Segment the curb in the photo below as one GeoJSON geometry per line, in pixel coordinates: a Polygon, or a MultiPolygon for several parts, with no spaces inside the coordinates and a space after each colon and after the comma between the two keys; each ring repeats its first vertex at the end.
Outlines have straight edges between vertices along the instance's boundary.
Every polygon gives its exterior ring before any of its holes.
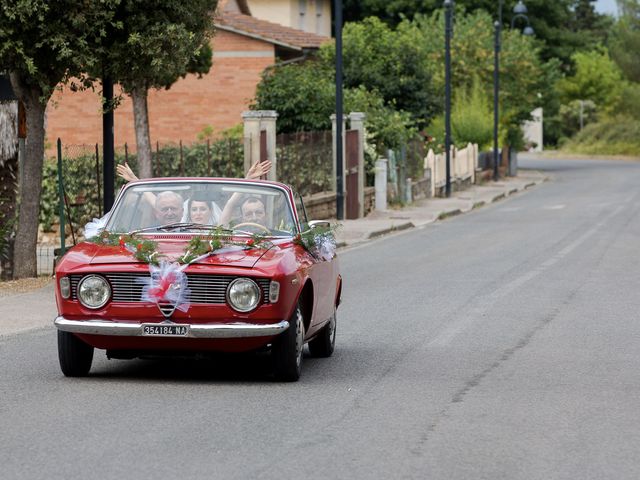
{"type": "Polygon", "coordinates": [[[407,230],[405,229],[415,228],[415,225],[411,222],[407,222],[397,225],[393,225],[392,227],[370,232],[367,238],[370,239],[378,237],[396,231],[407,230]]]}
{"type": "MultiPolygon", "coordinates": [[[[509,189],[495,196],[490,200],[485,201],[483,200],[472,203],[470,208],[465,209],[457,208],[450,210],[445,210],[441,212],[433,219],[425,223],[425,225],[451,217],[460,215],[464,213],[478,209],[489,204],[497,202],[519,192],[524,191],[533,187],[541,184],[548,180],[548,176],[538,180],[534,180],[518,187],[509,189]]],[[[416,228],[416,225],[411,221],[409,221],[371,232],[365,237],[359,240],[350,242],[342,241],[337,243],[337,248],[342,248],[354,246],[390,233],[416,228]]],[[[422,226],[422,222],[418,225],[422,226]]]]}

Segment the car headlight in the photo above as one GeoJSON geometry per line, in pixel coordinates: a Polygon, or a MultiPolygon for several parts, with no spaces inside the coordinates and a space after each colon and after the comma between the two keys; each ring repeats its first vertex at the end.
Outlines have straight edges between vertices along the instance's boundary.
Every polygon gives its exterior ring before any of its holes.
{"type": "Polygon", "coordinates": [[[259,303],[261,296],[261,291],[258,285],[252,280],[248,278],[237,278],[230,283],[227,290],[227,298],[228,302],[232,308],[240,312],[247,312],[253,310],[259,303]]]}
{"type": "Polygon", "coordinates": [[[111,289],[109,283],[103,277],[95,275],[88,275],[81,280],[78,286],[78,298],[81,304],[90,309],[97,309],[103,307],[108,301],[111,295],[111,289]]]}

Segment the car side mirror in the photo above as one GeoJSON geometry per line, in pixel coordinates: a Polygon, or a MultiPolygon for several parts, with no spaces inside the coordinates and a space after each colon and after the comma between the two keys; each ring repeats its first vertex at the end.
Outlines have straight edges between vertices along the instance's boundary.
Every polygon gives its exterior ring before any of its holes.
{"type": "Polygon", "coordinates": [[[308,222],[308,225],[310,229],[319,228],[317,227],[326,228],[330,228],[330,222],[327,220],[313,220],[308,222]]]}

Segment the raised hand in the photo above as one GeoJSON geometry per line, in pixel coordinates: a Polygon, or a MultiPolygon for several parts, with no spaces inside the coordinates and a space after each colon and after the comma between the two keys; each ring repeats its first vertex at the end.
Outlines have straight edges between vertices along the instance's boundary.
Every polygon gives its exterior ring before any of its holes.
{"type": "Polygon", "coordinates": [[[119,164],[117,165],[116,170],[117,170],[117,174],[126,181],[128,182],[138,180],[138,178],[134,173],[127,163],[125,162],[123,165],[119,164]]]}
{"type": "Polygon", "coordinates": [[[258,162],[252,165],[248,171],[245,177],[247,179],[258,179],[264,175],[266,175],[270,170],[272,165],[272,161],[267,161],[263,162],[258,162]]]}

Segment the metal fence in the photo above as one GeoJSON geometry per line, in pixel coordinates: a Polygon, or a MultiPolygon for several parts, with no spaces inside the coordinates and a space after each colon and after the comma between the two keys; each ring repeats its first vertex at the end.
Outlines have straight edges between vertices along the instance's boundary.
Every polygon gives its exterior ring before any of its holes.
{"type": "Polygon", "coordinates": [[[388,149],[387,154],[389,171],[388,180],[391,185],[389,195],[392,202],[404,203],[407,196],[406,190],[407,186],[406,179],[410,178],[415,181],[423,178],[425,174],[424,169],[424,159],[427,152],[425,142],[420,138],[416,138],[411,140],[405,145],[400,148],[394,149],[388,149]]]}
{"type": "MultiPolygon", "coordinates": [[[[104,214],[102,210],[104,192],[102,192],[103,178],[102,146],[98,145],[66,145],[62,144],[62,172],[65,203],[66,235],[71,244],[75,244],[83,226],[93,218],[98,218],[104,214]]],[[[210,141],[185,145],[181,142],[177,143],[166,143],[156,142],[152,155],[152,169],[156,177],[183,176],[201,177],[206,176],[233,177],[243,176],[243,148],[241,139],[225,138],[214,142],[210,141]]],[[[57,158],[50,158],[45,161],[40,220],[44,233],[53,233],[58,220],[57,158]]],[[[126,145],[116,148],[115,157],[116,164],[127,162],[134,172],[138,171],[137,154],[126,145]]],[[[118,191],[125,181],[116,177],[114,195],[118,191]]]]}
{"type": "Polygon", "coordinates": [[[318,132],[302,132],[286,134],[281,134],[276,137],[276,154],[278,161],[278,180],[291,186],[302,195],[308,195],[320,192],[333,190],[333,164],[332,147],[333,143],[331,131],[320,131],[318,132]]]}

